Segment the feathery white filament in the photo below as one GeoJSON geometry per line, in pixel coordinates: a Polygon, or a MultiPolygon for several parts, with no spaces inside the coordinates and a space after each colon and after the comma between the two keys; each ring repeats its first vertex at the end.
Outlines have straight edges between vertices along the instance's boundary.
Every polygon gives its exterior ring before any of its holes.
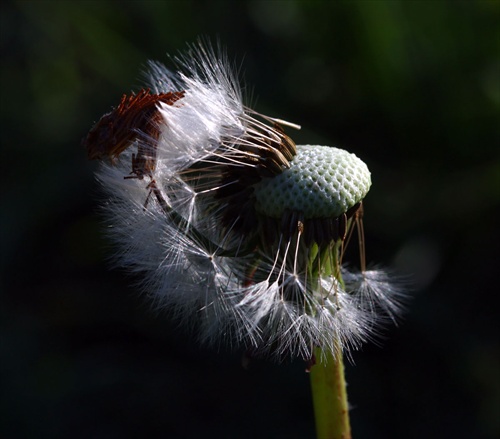
{"type": "Polygon", "coordinates": [[[131,164],[139,143],[132,144],[111,164],[101,165],[98,177],[108,194],[108,202],[104,207],[110,223],[110,233],[117,245],[116,263],[143,275],[143,288],[159,308],[164,308],[188,323],[196,322],[203,339],[214,341],[227,337],[258,352],[309,357],[315,345],[334,351],[339,348],[356,348],[373,334],[379,308],[394,317],[398,311],[396,292],[382,270],[374,270],[361,273],[344,272],[345,288],[329,273],[313,275],[308,262],[312,245],[296,234],[281,234],[274,243],[263,243],[259,228],[263,217],[280,219],[287,211],[301,211],[305,219],[338,217],[364,198],[371,184],[369,170],[357,157],[339,149],[307,145],[297,147],[297,155],[288,163],[279,147],[283,133],[267,123],[282,123],[279,119],[264,117],[260,120],[242,104],[241,92],[226,62],[216,57],[212,50],[199,46],[182,59],[183,71],[174,75],[158,63],[151,63],[150,85],[155,92],[184,91],[183,97],[172,105],[160,103],[159,137],[156,146],[156,163],[151,175],[143,178],[130,178],[131,164]],[[258,159],[268,151],[281,160],[282,172],[250,183],[245,206],[250,206],[256,217],[249,222],[257,231],[238,228],[238,222],[246,215],[232,205],[238,197],[225,199],[219,194],[243,184],[244,179],[227,179],[227,169],[259,168],[258,159]],[[227,210],[233,208],[235,217],[227,219],[227,210]]]}

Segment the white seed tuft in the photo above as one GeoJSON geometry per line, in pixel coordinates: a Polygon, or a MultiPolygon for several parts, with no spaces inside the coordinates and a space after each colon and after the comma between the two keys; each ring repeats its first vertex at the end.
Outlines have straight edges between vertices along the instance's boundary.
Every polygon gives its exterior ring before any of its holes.
{"type": "MultiPolygon", "coordinates": [[[[258,115],[243,104],[240,89],[224,57],[217,57],[213,50],[200,45],[182,59],[183,69],[175,75],[158,63],[151,63],[150,89],[157,93],[183,92],[174,103],[159,103],[148,115],[155,115],[155,128],[117,151],[114,143],[103,148],[113,159],[102,163],[98,175],[107,197],[104,209],[110,226],[109,232],[116,245],[115,262],[130,272],[142,274],[141,287],[158,308],[167,310],[188,326],[196,326],[202,340],[218,343],[223,340],[255,352],[281,358],[287,355],[310,359],[315,345],[338,354],[341,349],[357,348],[377,331],[380,310],[392,318],[399,312],[398,293],[382,270],[344,272],[345,282],[341,279],[341,239],[333,228],[359,226],[359,216],[337,218],[364,199],[371,185],[370,173],[366,165],[352,153],[333,147],[306,145],[297,147],[274,119],[258,115]],[[292,214],[291,228],[286,231],[281,227],[287,211],[299,211],[303,216],[292,214]]],[[[104,134],[113,139],[108,124],[103,124],[104,134]]],[[[127,122],[139,121],[147,128],[143,115],[127,122]]]]}

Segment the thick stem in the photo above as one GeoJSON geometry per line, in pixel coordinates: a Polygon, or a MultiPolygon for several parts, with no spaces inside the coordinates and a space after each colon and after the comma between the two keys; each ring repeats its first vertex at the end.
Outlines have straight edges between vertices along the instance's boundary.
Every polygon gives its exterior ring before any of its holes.
{"type": "Polygon", "coordinates": [[[346,388],[346,384],[344,376],[344,366],[340,348],[335,356],[329,351],[322,352],[318,347],[314,353],[319,362],[312,367],[310,374],[312,394],[316,425],[317,439],[350,439],[351,435],[346,388]]]}

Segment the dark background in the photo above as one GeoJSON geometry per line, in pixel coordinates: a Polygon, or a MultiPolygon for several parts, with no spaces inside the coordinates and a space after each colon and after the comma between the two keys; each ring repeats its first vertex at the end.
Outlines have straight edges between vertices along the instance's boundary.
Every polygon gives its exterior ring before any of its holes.
{"type": "Polygon", "coordinates": [[[394,266],[402,273],[411,273],[412,293],[408,311],[398,328],[389,328],[379,346],[369,345],[353,355],[355,364],[347,366],[354,438],[499,438],[498,276],[499,266],[500,136],[497,121],[500,104],[500,1],[413,1],[317,2],[304,0],[220,2],[7,1],[1,5],[1,232],[0,435],[4,438],[314,438],[314,428],[307,376],[302,362],[279,365],[255,360],[246,371],[240,366],[240,353],[201,348],[162,316],[154,315],[123,272],[109,270],[106,258],[110,253],[98,215],[99,192],[93,176],[96,164],[89,162],[79,142],[97,118],[117,104],[122,94],[141,87],[140,73],[149,58],[169,63],[166,53],[176,54],[201,34],[220,39],[241,68],[256,110],[301,124],[304,128],[293,136],[297,142],[342,146],[360,156],[372,171],[373,187],[364,204],[368,260],[394,266]]]}

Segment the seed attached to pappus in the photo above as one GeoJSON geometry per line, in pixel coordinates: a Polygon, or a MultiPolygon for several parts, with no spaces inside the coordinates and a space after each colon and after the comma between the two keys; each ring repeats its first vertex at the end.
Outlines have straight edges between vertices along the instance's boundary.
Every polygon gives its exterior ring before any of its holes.
{"type": "Polygon", "coordinates": [[[171,106],[184,96],[184,92],[171,92],[156,94],[151,94],[150,89],[143,89],[134,95],[123,95],[120,103],[115,109],[101,117],[83,141],[83,145],[87,150],[89,158],[102,160],[107,159],[113,161],[130,146],[137,142],[137,153],[132,154],[131,173],[123,178],[136,178],[142,180],[146,175],[151,179],[147,187],[149,191],[144,206],[146,207],[151,194],[154,193],[160,205],[166,209],[166,201],[158,188],[153,176],[154,171],[156,167],[157,143],[160,133],[160,125],[162,118],[158,106],[161,102],[171,106]]]}
{"type": "Polygon", "coordinates": [[[156,166],[156,154],[157,142],[160,132],[159,125],[161,118],[158,106],[159,102],[172,105],[184,96],[184,92],[171,92],[156,94],[151,94],[150,89],[142,89],[137,94],[123,95],[120,104],[110,112],[104,115],[94,126],[82,143],[87,150],[90,159],[107,159],[114,160],[137,140],[138,148],[137,154],[133,156],[131,173],[137,178],[141,179],[145,176],[151,176],[156,166]]]}

